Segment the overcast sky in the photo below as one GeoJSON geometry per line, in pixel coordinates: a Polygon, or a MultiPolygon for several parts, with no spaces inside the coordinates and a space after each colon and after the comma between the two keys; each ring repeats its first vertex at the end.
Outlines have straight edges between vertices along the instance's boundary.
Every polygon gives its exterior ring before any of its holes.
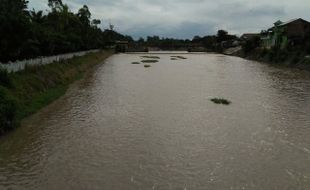
{"type": "MultiPolygon", "coordinates": [[[[303,18],[310,21],[310,0],[63,0],[64,3],[68,4],[71,10],[75,12],[85,4],[89,6],[93,17],[102,20],[102,28],[108,28],[109,18],[116,27],[116,30],[124,34],[130,35],[136,38],[151,35],[158,35],[162,37],[187,38],[191,39],[195,35],[204,36],[210,34],[215,34],[217,30],[222,29],[228,30],[231,33],[241,35],[239,34],[250,32],[258,32],[271,26],[273,22],[279,20],[286,21],[295,18],[303,18]]],[[[47,0],[29,0],[29,8],[34,8],[37,10],[47,10],[47,0]]]]}

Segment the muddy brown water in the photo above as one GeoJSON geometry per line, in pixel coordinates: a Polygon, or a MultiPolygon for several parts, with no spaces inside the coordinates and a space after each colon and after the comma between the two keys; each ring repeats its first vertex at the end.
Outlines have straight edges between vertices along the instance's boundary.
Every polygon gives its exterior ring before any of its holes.
{"type": "Polygon", "coordinates": [[[71,86],[66,95],[38,113],[24,121],[23,126],[8,135],[0,138],[0,189],[38,189],[51,190],[68,189],[145,190],[162,189],[199,190],[212,189],[216,190],[233,189],[274,190],[310,190],[310,72],[276,67],[234,57],[212,54],[183,54],[187,59],[171,60],[172,55],[179,54],[170,54],[159,54],[160,58],[158,63],[151,63],[151,68],[144,68],[143,64],[135,65],[130,64],[141,59],[139,54],[121,54],[112,56],[103,64],[96,67],[92,74],[71,86]],[[232,102],[230,106],[216,105],[209,100],[214,97],[224,97],[232,102]]]}

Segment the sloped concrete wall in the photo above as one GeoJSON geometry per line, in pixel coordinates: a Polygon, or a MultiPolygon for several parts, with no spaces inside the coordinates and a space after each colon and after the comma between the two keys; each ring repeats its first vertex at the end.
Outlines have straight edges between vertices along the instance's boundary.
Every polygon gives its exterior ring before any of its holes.
{"type": "Polygon", "coordinates": [[[28,66],[43,65],[50,64],[54,62],[58,62],[62,60],[66,60],[70,59],[74,57],[83,56],[89,53],[93,53],[101,51],[98,49],[95,50],[84,51],[78,52],[65,54],[55,55],[56,56],[43,57],[32,59],[20,61],[10,62],[8,64],[4,64],[0,63],[0,67],[5,69],[9,72],[17,72],[23,70],[28,66]]]}

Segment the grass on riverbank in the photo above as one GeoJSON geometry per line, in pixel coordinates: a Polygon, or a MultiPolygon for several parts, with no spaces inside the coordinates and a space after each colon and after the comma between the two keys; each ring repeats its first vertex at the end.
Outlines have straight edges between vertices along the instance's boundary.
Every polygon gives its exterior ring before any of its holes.
{"type": "Polygon", "coordinates": [[[24,118],[36,112],[61,96],[65,93],[69,85],[76,80],[81,79],[88,69],[101,62],[112,54],[112,52],[100,52],[96,53],[91,53],[81,57],[77,57],[58,63],[54,63],[43,66],[27,67],[24,71],[8,74],[2,70],[0,73],[0,135],[10,130],[19,125],[20,121],[24,118]]]}

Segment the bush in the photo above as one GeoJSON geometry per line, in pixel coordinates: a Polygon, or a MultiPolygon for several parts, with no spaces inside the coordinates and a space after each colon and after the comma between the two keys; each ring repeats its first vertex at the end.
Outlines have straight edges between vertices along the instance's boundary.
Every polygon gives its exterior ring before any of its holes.
{"type": "Polygon", "coordinates": [[[264,56],[268,55],[269,52],[268,51],[265,47],[260,53],[261,58],[262,57],[266,57],[264,56]]]}
{"type": "Polygon", "coordinates": [[[14,128],[15,124],[16,116],[16,106],[15,101],[9,98],[5,89],[0,87],[0,134],[2,134],[7,131],[8,131],[13,128],[14,128]]]}
{"type": "Polygon", "coordinates": [[[258,47],[259,47],[260,43],[260,39],[259,37],[255,37],[255,38],[250,39],[245,42],[242,46],[242,49],[244,53],[248,53],[252,51],[258,47]]]}
{"type": "Polygon", "coordinates": [[[301,61],[301,57],[295,54],[293,57],[291,62],[294,64],[296,64],[300,62],[301,61]]]}
{"type": "Polygon", "coordinates": [[[5,87],[10,87],[11,85],[11,80],[10,80],[8,72],[4,69],[0,68],[0,85],[1,85],[5,87]]]}

